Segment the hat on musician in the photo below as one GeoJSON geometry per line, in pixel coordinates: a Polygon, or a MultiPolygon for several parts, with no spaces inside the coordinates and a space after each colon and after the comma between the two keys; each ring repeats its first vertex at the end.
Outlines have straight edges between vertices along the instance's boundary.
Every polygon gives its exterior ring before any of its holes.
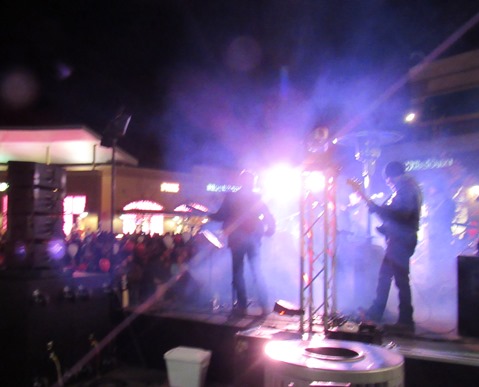
{"type": "Polygon", "coordinates": [[[385,178],[392,178],[400,176],[405,174],[406,169],[404,164],[401,162],[395,161],[391,161],[393,162],[390,162],[385,166],[383,174],[385,178]]]}

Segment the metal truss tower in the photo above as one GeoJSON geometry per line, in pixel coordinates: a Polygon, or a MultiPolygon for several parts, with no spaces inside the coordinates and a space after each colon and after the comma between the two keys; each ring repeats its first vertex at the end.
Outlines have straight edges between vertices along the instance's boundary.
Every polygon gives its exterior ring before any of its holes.
{"type": "Polygon", "coordinates": [[[315,324],[322,324],[326,331],[331,315],[336,312],[336,285],[335,280],[336,272],[337,228],[336,205],[336,188],[337,172],[329,168],[321,169],[313,165],[303,168],[301,181],[300,226],[300,274],[301,292],[300,297],[301,309],[305,313],[301,315],[300,326],[301,335],[306,332],[312,335],[315,324]],[[324,189],[318,190],[312,188],[312,182],[319,178],[324,180],[324,189]]]}

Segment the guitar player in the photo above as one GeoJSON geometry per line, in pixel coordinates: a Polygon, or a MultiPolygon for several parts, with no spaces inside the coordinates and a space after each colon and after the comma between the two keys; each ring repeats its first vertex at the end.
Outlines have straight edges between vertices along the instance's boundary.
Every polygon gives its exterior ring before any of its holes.
{"type": "Polygon", "coordinates": [[[370,212],[377,214],[383,223],[379,230],[386,238],[386,250],[380,267],[375,299],[366,313],[366,319],[375,323],[380,323],[385,310],[393,277],[399,294],[399,314],[397,323],[383,326],[386,331],[409,334],[414,334],[415,328],[409,275],[410,271],[410,258],[414,253],[418,240],[417,235],[423,198],[421,190],[418,184],[412,176],[406,172],[405,164],[397,161],[392,161],[387,164],[383,172],[383,177],[393,193],[384,204],[378,205],[365,197],[370,212]]]}

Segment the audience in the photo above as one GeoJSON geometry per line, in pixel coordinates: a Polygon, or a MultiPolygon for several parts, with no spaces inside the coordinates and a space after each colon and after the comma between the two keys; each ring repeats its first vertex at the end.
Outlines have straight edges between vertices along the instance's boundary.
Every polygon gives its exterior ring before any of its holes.
{"type": "Polygon", "coordinates": [[[65,260],[65,268],[71,272],[101,273],[109,275],[114,289],[120,289],[122,276],[126,276],[128,287],[130,305],[141,303],[156,293],[159,286],[167,287],[161,301],[165,303],[183,303],[194,300],[198,293],[197,285],[189,272],[188,263],[197,250],[196,239],[188,233],[182,234],[171,234],[157,235],[137,234],[125,235],[120,238],[111,233],[105,232],[91,233],[82,239],[77,234],[72,234],[67,240],[67,246],[65,260]]]}

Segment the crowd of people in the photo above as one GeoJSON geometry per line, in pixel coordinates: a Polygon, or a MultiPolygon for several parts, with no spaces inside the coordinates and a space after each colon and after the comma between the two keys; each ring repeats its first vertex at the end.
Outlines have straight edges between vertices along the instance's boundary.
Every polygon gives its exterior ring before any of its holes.
{"type": "Polygon", "coordinates": [[[73,234],[67,241],[67,246],[63,264],[64,270],[89,273],[102,273],[110,276],[114,288],[120,289],[122,281],[127,284],[129,295],[129,303],[134,305],[143,302],[155,293],[158,287],[168,284],[169,288],[163,297],[164,301],[176,302],[193,302],[198,294],[195,284],[187,270],[183,270],[194,255],[201,246],[196,237],[191,237],[189,233],[177,234],[167,233],[163,235],[135,234],[125,235],[118,239],[113,233],[105,232],[91,233],[82,239],[73,234]]]}

